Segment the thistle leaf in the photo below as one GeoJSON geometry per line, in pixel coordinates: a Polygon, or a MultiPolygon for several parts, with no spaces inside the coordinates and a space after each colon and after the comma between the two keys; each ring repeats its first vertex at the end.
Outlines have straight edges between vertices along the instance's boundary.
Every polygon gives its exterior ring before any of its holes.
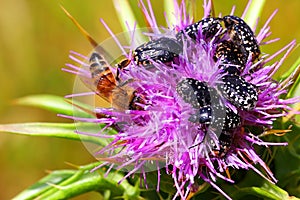
{"type": "Polygon", "coordinates": [[[41,195],[45,192],[53,187],[51,184],[56,185],[71,177],[75,172],[76,174],[76,170],[58,170],[52,172],[48,175],[43,178],[34,184],[23,191],[15,197],[13,198],[16,200],[30,199],[34,199],[41,195]]]}
{"type": "Polygon", "coordinates": [[[93,163],[85,166],[79,166],[77,170],[61,170],[53,171],[48,175],[37,182],[22,192],[13,199],[17,200],[22,199],[67,199],[92,191],[98,192],[102,194],[106,194],[107,199],[123,198],[124,199],[139,199],[139,188],[134,186],[130,184],[125,180],[119,184],[118,181],[122,179],[123,175],[120,173],[112,172],[105,176],[105,170],[101,169],[93,172],[90,171],[101,163],[93,163]],[[108,195],[107,194],[108,189],[110,191],[108,195]]]}
{"type": "MultiPolygon", "coordinates": [[[[101,145],[107,145],[107,141],[105,140],[100,139],[97,137],[81,134],[77,134],[76,135],[75,130],[95,130],[95,124],[91,123],[75,123],[77,124],[71,123],[18,123],[14,124],[0,124],[0,132],[4,132],[24,135],[33,136],[41,136],[61,138],[76,140],[81,141],[90,142],[101,145]]],[[[96,129],[101,129],[101,127],[97,126],[96,129]]]]}
{"type": "Polygon", "coordinates": [[[294,197],[290,197],[288,193],[284,190],[274,184],[267,182],[265,182],[262,186],[258,187],[247,187],[239,189],[238,192],[236,192],[233,198],[234,199],[242,199],[244,195],[245,196],[249,195],[259,197],[265,199],[272,199],[277,200],[292,199],[296,200],[298,198],[294,197]]]}
{"type": "MultiPolygon", "coordinates": [[[[19,105],[30,106],[36,107],[48,110],[53,112],[62,114],[72,116],[75,114],[80,117],[91,117],[91,114],[89,114],[82,110],[77,109],[69,102],[67,102],[65,98],[53,95],[41,94],[39,95],[32,95],[23,97],[15,100],[14,103],[19,105]]],[[[75,101],[73,101],[73,103],[80,106],[88,109],[87,105],[82,104],[82,103],[75,101]]]]}
{"type": "Polygon", "coordinates": [[[300,177],[300,170],[299,166],[300,162],[300,157],[299,153],[300,149],[300,139],[299,135],[300,127],[294,126],[293,128],[293,132],[289,133],[284,136],[284,140],[288,142],[290,144],[286,147],[278,147],[278,150],[276,151],[276,155],[274,158],[274,163],[276,167],[275,170],[276,177],[279,179],[279,183],[281,187],[286,188],[289,192],[290,194],[299,196],[300,192],[300,183],[299,185],[300,177]]]}

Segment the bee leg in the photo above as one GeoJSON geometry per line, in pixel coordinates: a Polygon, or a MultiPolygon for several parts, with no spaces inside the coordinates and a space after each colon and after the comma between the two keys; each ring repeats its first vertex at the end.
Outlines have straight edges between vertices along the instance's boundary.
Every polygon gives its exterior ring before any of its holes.
{"type": "Polygon", "coordinates": [[[130,64],[131,60],[130,60],[126,58],[126,59],[121,60],[117,65],[116,63],[117,70],[116,79],[119,83],[120,79],[120,72],[122,71],[130,64]]]}

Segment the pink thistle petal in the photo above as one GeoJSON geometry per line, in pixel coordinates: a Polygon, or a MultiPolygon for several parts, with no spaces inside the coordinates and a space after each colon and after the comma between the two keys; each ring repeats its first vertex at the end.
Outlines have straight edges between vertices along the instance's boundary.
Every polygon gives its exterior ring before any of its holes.
{"type": "MultiPolygon", "coordinates": [[[[224,102],[224,106],[232,111],[241,118],[241,124],[231,130],[230,143],[223,153],[220,135],[213,126],[206,125],[190,119],[191,115],[200,111],[185,101],[177,90],[178,83],[185,78],[189,78],[206,83],[208,87],[216,89],[217,93],[222,93],[217,87],[227,74],[220,67],[223,61],[214,59],[216,47],[220,41],[232,38],[226,33],[221,30],[208,41],[200,30],[196,41],[183,37],[182,51],[178,57],[178,61],[170,64],[148,58],[151,63],[151,67],[135,62],[135,40],[136,24],[132,32],[130,44],[123,46],[116,36],[101,18],[102,23],[124,55],[131,61],[120,73],[121,80],[115,89],[127,92],[126,86],[144,98],[142,102],[135,102],[140,109],[132,109],[128,103],[125,109],[113,108],[95,108],[93,112],[97,115],[106,117],[84,118],[73,116],[58,115],[60,116],[82,122],[94,123],[102,126],[95,134],[84,131],[75,131],[79,134],[95,136],[101,139],[111,139],[109,144],[96,152],[97,157],[102,155],[103,163],[92,171],[109,164],[108,174],[113,168],[119,170],[127,168],[128,172],[118,183],[139,172],[141,181],[147,188],[147,166],[157,171],[158,180],[156,190],[159,191],[160,187],[162,165],[173,179],[177,191],[173,199],[177,198],[186,199],[195,188],[195,183],[199,177],[207,182],[227,199],[232,199],[215,183],[219,178],[233,184],[235,181],[225,175],[229,168],[252,170],[272,183],[277,181],[268,167],[254,150],[253,145],[268,146],[287,145],[287,143],[278,143],[266,142],[249,132],[245,132],[249,126],[264,129],[271,129],[275,120],[285,116],[294,111],[290,105],[300,102],[300,97],[281,99],[283,95],[287,93],[288,86],[292,84],[291,80],[284,84],[276,82],[272,77],[295,46],[295,41],[293,41],[272,55],[263,54],[256,62],[251,60],[251,54],[246,58],[247,62],[240,75],[246,81],[254,85],[257,90],[257,102],[252,110],[243,110],[221,95],[220,101],[224,102]],[[279,61],[266,65],[277,56],[284,52],[284,54],[279,61]],[[112,127],[117,133],[112,135],[108,133],[112,127]]],[[[193,23],[193,18],[187,14],[185,1],[179,3],[175,0],[175,24],[168,23],[168,27],[159,29],[150,1],[146,0],[147,6],[142,0],[139,4],[150,27],[150,32],[143,34],[153,40],[163,37],[176,38],[177,33],[193,23]]],[[[69,57],[83,67],[81,68],[68,63],[63,70],[80,76],[86,85],[93,84],[92,73],[89,71],[91,67],[86,62],[89,58],[72,51],[69,57]]],[[[259,45],[272,43],[279,39],[262,41],[271,35],[269,24],[278,10],[275,10],[259,32],[256,38],[259,45]]],[[[211,1],[205,0],[203,4],[204,10],[204,18],[211,15],[211,1]]],[[[67,95],[67,98],[88,95],[101,94],[102,91],[93,88],[95,92],[67,95]]],[[[244,18],[251,4],[250,0],[240,18],[244,18]]],[[[114,75],[117,70],[109,66],[111,71],[114,75]]],[[[128,93],[130,97],[129,102],[135,97],[128,93]]],[[[233,6],[231,13],[233,15],[235,8],[233,6]]]]}

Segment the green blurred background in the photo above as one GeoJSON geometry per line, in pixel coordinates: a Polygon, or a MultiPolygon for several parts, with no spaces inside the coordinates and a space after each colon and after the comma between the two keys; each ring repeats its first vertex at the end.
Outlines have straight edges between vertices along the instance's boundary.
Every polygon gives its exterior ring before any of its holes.
{"type": "MultiPolygon", "coordinates": [[[[63,96],[72,92],[74,76],[61,71],[65,63],[69,62],[68,51],[74,50],[87,55],[92,48],[89,44],[63,12],[59,5],[63,5],[90,33],[99,43],[110,36],[99,21],[102,17],[116,34],[122,31],[116,16],[112,1],[102,0],[67,0],[63,1],[53,0],[41,0],[37,1],[21,0],[0,0],[0,83],[1,87],[0,100],[0,123],[32,122],[36,121],[45,122],[66,122],[67,120],[58,117],[53,113],[34,108],[13,105],[14,99],[31,94],[53,94],[63,96]]],[[[0,134],[0,199],[9,199],[45,175],[46,170],[69,168],[64,162],[69,162],[80,165],[95,161],[81,143],[62,139],[41,138],[4,134],[0,134]]],[[[293,39],[300,40],[300,11],[300,0],[267,0],[259,27],[275,9],[279,7],[279,12],[271,23],[272,31],[272,38],[280,37],[280,41],[262,48],[265,53],[273,53],[293,39]]],[[[225,14],[229,13],[232,5],[237,5],[236,14],[240,15],[247,2],[239,0],[215,0],[216,11],[225,14]]],[[[159,24],[164,24],[162,1],[152,1],[159,24]]],[[[298,57],[300,52],[297,48],[284,64],[283,69],[275,76],[279,77],[298,57]]],[[[74,199],[98,199],[99,195],[92,193],[74,199]]],[[[201,1],[197,1],[198,7],[197,19],[201,19],[202,14],[201,1]]],[[[137,0],[131,0],[132,4],[136,4],[137,0]]]]}

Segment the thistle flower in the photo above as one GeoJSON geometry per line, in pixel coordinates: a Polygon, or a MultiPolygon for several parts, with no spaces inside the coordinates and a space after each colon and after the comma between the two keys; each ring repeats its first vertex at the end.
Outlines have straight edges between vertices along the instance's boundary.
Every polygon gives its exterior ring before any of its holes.
{"type": "MultiPolygon", "coordinates": [[[[289,105],[299,102],[299,98],[281,99],[282,95],[286,93],[292,82],[277,82],[271,78],[295,45],[295,40],[290,43],[273,55],[264,54],[256,61],[250,53],[243,54],[244,66],[232,65],[238,68],[238,75],[233,75],[241,82],[258,93],[252,106],[238,107],[222,90],[232,76],[223,69],[229,66],[224,61],[224,56],[216,57],[215,54],[217,46],[224,41],[229,41],[230,36],[221,25],[210,35],[204,34],[205,25],[196,31],[193,38],[187,31],[178,36],[178,32],[185,30],[190,25],[196,22],[186,13],[184,0],[180,5],[176,4],[175,23],[166,28],[160,29],[157,24],[149,3],[148,7],[141,1],[141,6],[147,21],[151,28],[152,32],[147,34],[152,41],[165,40],[175,41],[179,45],[180,49],[168,49],[172,53],[171,62],[156,61],[149,53],[145,58],[148,63],[138,63],[138,50],[132,43],[128,52],[121,44],[120,47],[129,61],[124,70],[112,68],[103,55],[93,54],[89,58],[71,51],[71,59],[78,63],[82,68],[69,64],[70,69],[65,70],[78,75],[94,92],[113,104],[111,108],[102,108],[96,107],[93,111],[97,118],[79,118],[75,116],[68,117],[76,120],[105,125],[95,137],[104,138],[110,138],[111,142],[95,154],[102,156],[103,164],[97,168],[107,165],[118,170],[125,169],[129,172],[122,180],[136,173],[141,173],[146,184],[147,171],[156,170],[159,178],[162,166],[172,176],[177,190],[174,199],[179,196],[183,199],[187,198],[190,192],[197,190],[196,181],[199,177],[209,183],[227,198],[231,198],[215,183],[218,178],[234,183],[229,174],[229,169],[251,169],[274,184],[276,179],[268,167],[256,152],[253,146],[255,144],[267,147],[271,145],[288,145],[284,143],[274,143],[262,141],[259,137],[251,132],[251,127],[258,127],[263,130],[271,130],[273,122],[277,119],[287,115],[292,109],[289,105]],[[98,81],[104,79],[110,80],[114,85],[112,89],[105,93],[98,81]],[[221,112],[211,118],[209,123],[201,122],[201,112],[210,113],[210,108],[215,113],[221,112]],[[279,54],[286,52],[280,60],[271,64],[267,64],[279,54]],[[103,71],[93,70],[93,64],[101,64],[103,71]],[[109,79],[110,73],[119,74],[116,80],[109,79]],[[207,103],[203,94],[210,93],[209,98],[212,103],[207,103]],[[116,134],[107,134],[110,129],[115,129],[116,134]],[[264,171],[257,170],[256,165],[260,165],[264,171]],[[198,87],[199,91],[194,89],[194,85],[198,87]]],[[[266,44],[274,41],[264,42],[270,34],[268,25],[276,12],[274,12],[257,35],[255,39],[258,45],[266,44]]],[[[204,2],[204,20],[210,16],[210,3],[204,2]]],[[[86,132],[77,131],[81,134],[94,134],[86,132]]],[[[140,46],[142,54],[146,46],[140,46]]],[[[160,177],[156,188],[159,190],[160,177]]],[[[223,19],[221,15],[214,20],[223,19]]],[[[121,43],[116,39],[117,44],[121,43]]],[[[170,56],[163,54],[164,57],[170,56]]]]}

